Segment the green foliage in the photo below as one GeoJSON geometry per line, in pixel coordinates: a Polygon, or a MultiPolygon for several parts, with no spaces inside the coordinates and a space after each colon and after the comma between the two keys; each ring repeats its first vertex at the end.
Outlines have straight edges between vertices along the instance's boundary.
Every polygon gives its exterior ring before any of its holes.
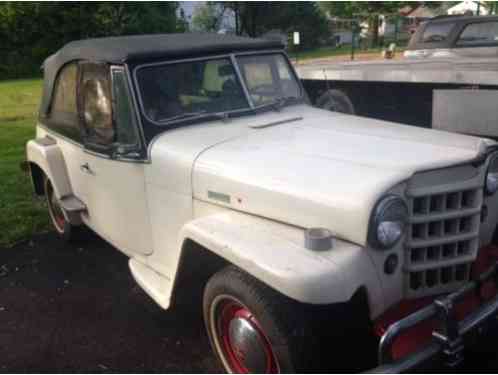
{"type": "Polygon", "coordinates": [[[416,7],[422,5],[434,8],[440,7],[443,2],[439,1],[427,2],[405,1],[348,1],[326,2],[319,3],[320,8],[327,14],[332,17],[336,17],[350,19],[354,19],[359,22],[367,20],[371,36],[372,46],[379,46],[378,28],[380,20],[379,15],[390,16],[396,16],[401,8],[408,5],[412,7],[416,7]]]}
{"type": "Polygon", "coordinates": [[[7,245],[30,235],[48,228],[48,218],[46,209],[43,201],[34,199],[30,179],[19,167],[19,163],[25,159],[25,145],[28,140],[34,137],[35,133],[36,114],[41,92],[41,80],[0,81],[0,145],[0,181],[0,228],[0,247],[7,245]]]}
{"type": "Polygon", "coordinates": [[[194,10],[192,18],[192,26],[195,31],[209,32],[213,32],[217,31],[220,25],[223,16],[224,8],[220,4],[212,2],[208,2],[197,6],[194,10]]]}
{"type": "Polygon", "coordinates": [[[176,12],[178,7],[178,2],[141,2],[137,3],[121,2],[1,2],[0,6],[0,57],[0,79],[40,75],[39,67],[45,58],[71,40],[114,35],[185,31],[187,23],[184,18],[177,18],[176,12]]]}
{"type": "Polygon", "coordinates": [[[408,1],[339,1],[337,2],[320,2],[320,7],[331,15],[344,18],[365,17],[377,16],[381,14],[389,14],[396,13],[402,6],[409,5],[416,6],[418,2],[408,1]]]}
{"type": "Polygon", "coordinates": [[[301,35],[301,48],[308,49],[317,46],[321,40],[326,39],[329,35],[328,23],[324,15],[315,2],[221,2],[224,7],[233,11],[236,18],[236,33],[242,35],[248,35],[252,37],[257,37],[271,30],[279,30],[285,33],[289,33],[293,31],[299,31],[301,35]]]}

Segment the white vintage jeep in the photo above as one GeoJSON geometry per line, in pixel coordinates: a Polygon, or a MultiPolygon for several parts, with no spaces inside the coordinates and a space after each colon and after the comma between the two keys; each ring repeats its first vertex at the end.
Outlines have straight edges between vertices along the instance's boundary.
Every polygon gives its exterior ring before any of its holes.
{"type": "Polygon", "coordinates": [[[36,138],[27,143],[27,156],[36,193],[47,197],[50,216],[57,232],[68,241],[83,227],[89,227],[128,256],[132,275],[147,294],[165,309],[197,287],[203,290],[204,320],[214,350],[228,372],[286,372],[315,370],[323,358],[329,367],[358,368],[358,350],[353,360],[340,365],[344,352],[369,341],[378,346],[377,371],[405,371],[437,358],[452,366],[460,363],[467,338],[495,317],[498,305],[494,285],[496,251],[491,246],[498,217],[498,150],[494,141],[467,136],[399,125],[311,108],[302,87],[279,42],[206,34],[175,34],[94,39],[70,43],[44,62],[44,87],[36,138]],[[182,288],[182,281],[189,277],[196,281],[190,289],[182,288]]]}

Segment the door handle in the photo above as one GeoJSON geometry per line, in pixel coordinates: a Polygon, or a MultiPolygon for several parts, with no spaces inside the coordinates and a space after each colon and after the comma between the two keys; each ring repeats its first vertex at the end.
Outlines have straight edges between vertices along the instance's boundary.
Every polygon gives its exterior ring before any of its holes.
{"type": "Polygon", "coordinates": [[[94,173],[90,167],[88,163],[86,163],[82,165],[81,164],[80,169],[81,171],[88,174],[93,175],[94,173]]]}

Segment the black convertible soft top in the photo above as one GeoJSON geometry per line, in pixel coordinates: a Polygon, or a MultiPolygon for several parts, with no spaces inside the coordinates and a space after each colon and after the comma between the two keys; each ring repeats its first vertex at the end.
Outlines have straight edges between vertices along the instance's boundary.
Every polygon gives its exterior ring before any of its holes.
{"type": "Polygon", "coordinates": [[[203,33],[184,33],[182,34],[159,34],[124,36],[88,39],[70,42],[57,52],[46,59],[43,65],[44,73],[44,80],[43,95],[40,110],[40,115],[45,116],[48,111],[55,79],[60,68],[70,61],[79,60],[99,61],[115,64],[121,64],[129,62],[148,61],[155,59],[172,59],[202,55],[228,53],[252,50],[280,49],[284,47],[281,41],[249,38],[230,35],[203,33]]]}

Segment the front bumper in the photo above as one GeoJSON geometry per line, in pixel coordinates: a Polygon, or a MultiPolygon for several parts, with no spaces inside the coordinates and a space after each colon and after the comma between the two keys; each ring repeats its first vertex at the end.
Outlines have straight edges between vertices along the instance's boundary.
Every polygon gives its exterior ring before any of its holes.
{"type": "Polygon", "coordinates": [[[480,293],[483,284],[491,281],[498,285],[498,262],[486,272],[481,275],[479,279],[468,283],[455,292],[444,297],[436,300],[431,304],[390,325],[381,338],[378,351],[378,367],[368,371],[374,373],[398,373],[411,371],[433,361],[440,361],[449,368],[457,366],[463,361],[464,347],[469,340],[486,332],[495,320],[498,313],[498,295],[487,301],[463,319],[459,321],[456,316],[456,305],[471,293],[480,293]],[[439,328],[432,332],[432,340],[422,348],[410,354],[395,360],[391,356],[393,344],[398,337],[411,328],[430,319],[437,319],[439,328]]]}

